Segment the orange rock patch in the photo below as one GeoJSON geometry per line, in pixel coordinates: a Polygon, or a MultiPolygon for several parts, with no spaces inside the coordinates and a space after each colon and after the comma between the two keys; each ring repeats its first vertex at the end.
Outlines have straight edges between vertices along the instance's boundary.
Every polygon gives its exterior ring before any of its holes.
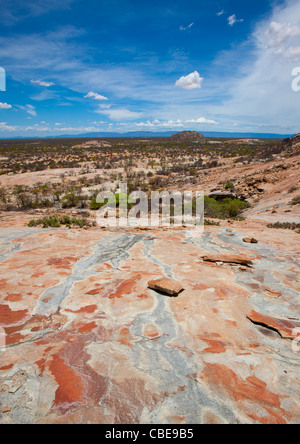
{"type": "Polygon", "coordinates": [[[15,324],[25,319],[28,314],[28,310],[23,310],[15,311],[11,310],[9,306],[7,305],[0,305],[0,325],[6,326],[10,325],[15,324]]]}

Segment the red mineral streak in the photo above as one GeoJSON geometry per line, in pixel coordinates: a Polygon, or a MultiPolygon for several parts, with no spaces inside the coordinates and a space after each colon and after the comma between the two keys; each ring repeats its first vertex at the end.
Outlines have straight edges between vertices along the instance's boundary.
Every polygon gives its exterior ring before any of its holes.
{"type": "Polygon", "coordinates": [[[86,333],[90,332],[96,328],[97,326],[96,322],[92,322],[87,324],[80,326],[82,327],[79,327],[78,331],[81,333],[86,333]]]}
{"type": "Polygon", "coordinates": [[[0,325],[4,326],[8,325],[15,324],[26,318],[27,314],[28,314],[28,310],[23,310],[15,311],[11,310],[9,306],[7,305],[0,305],[0,325]]]}
{"type": "Polygon", "coordinates": [[[110,298],[108,299],[120,298],[125,294],[131,294],[136,283],[140,278],[140,275],[137,275],[129,279],[123,281],[119,286],[116,291],[108,296],[110,298]]]}
{"type": "Polygon", "coordinates": [[[48,265],[53,266],[54,266],[59,269],[65,269],[70,270],[74,264],[75,263],[78,261],[78,258],[72,257],[67,257],[63,258],[51,258],[47,260],[48,265]]]}
{"type": "Polygon", "coordinates": [[[104,289],[102,286],[101,288],[97,288],[89,291],[85,294],[92,295],[96,295],[101,293],[104,289]]]}
{"type": "Polygon", "coordinates": [[[118,342],[123,345],[125,345],[129,347],[132,347],[132,343],[126,339],[120,338],[122,339],[118,339],[118,342]]]}
{"type": "Polygon", "coordinates": [[[76,337],[75,341],[67,344],[58,354],[53,356],[49,366],[49,368],[55,379],[58,385],[55,396],[53,408],[57,408],[64,413],[71,409],[75,408],[82,404],[86,405],[98,405],[100,400],[106,392],[108,383],[107,379],[102,376],[97,374],[88,364],[90,357],[85,350],[85,345],[90,343],[89,337],[84,335],[76,337]]]}
{"type": "Polygon", "coordinates": [[[98,308],[97,305],[91,305],[83,307],[76,311],[69,309],[64,310],[67,312],[78,313],[86,313],[90,314],[95,312],[97,309],[98,308]]]}
{"type": "Polygon", "coordinates": [[[0,371],[11,370],[9,369],[13,368],[14,364],[11,364],[0,368],[0,371]]]}
{"type": "Polygon", "coordinates": [[[26,338],[26,337],[18,333],[10,335],[8,335],[6,337],[6,344],[7,346],[17,344],[21,342],[22,342],[22,340],[26,338]]]}
{"type": "Polygon", "coordinates": [[[250,376],[244,380],[233,371],[225,366],[220,364],[211,364],[207,363],[203,374],[201,375],[201,379],[206,380],[211,386],[218,387],[221,391],[225,391],[231,397],[236,401],[246,401],[248,400],[260,403],[268,407],[275,407],[280,408],[281,404],[279,395],[271,392],[267,388],[267,384],[254,376],[250,376]]]}
{"type": "Polygon", "coordinates": [[[217,340],[202,338],[201,339],[206,342],[211,346],[202,351],[209,353],[214,353],[218,354],[226,352],[226,349],[223,343],[223,342],[217,340]]]}
{"type": "Polygon", "coordinates": [[[11,293],[13,294],[8,294],[8,295],[5,299],[6,301],[11,302],[18,302],[22,300],[23,299],[22,294],[19,293],[15,294],[11,293]]]}
{"type": "Polygon", "coordinates": [[[63,359],[56,355],[52,357],[52,361],[50,365],[50,369],[56,380],[59,386],[56,392],[55,397],[55,405],[66,404],[72,404],[83,400],[85,389],[84,384],[82,380],[74,370],[63,361],[63,359]]]}

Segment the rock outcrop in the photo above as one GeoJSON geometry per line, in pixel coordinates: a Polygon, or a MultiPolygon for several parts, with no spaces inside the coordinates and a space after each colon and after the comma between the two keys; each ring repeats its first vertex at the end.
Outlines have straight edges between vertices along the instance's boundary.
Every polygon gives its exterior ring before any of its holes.
{"type": "Polygon", "coordinates": [[[192,142],[194,143],[199,142],[203,142],[205,141],[205,137],[196,131],[184,131],[170,137],[170,139],[174,141],[175,142],[192,142]]]}

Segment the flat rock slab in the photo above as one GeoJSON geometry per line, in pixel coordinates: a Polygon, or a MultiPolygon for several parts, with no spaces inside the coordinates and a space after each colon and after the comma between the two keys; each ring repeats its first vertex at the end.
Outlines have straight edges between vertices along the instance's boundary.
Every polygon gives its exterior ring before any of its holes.
{"type": "Polygon", "coordinates": [[[277,331],[283,339],[289,339],[293,340],[296,338],[295,329],[300,328],[300,323],[292,321],[286,319],[282,319],[263,315],[253,310],[247,317],[251,322],[277,331]]]}
{"type": "Polygon", "coordinates": [[[254,263],[247,256],[240,254],[209,254],[211,255],[206,255],[201,257],[204,261],[211,262],[218,262],[229,263],[245,265],[251,265],[254,263]]]}
{"type": "Polygon", "coordinates": [[[152,280],[148,282],[148,287],[152,289],[169,295],[176,296],[182,291],[184,290],[184,288],[181,283],[175,280],[167,278],[163,278],[156,280],[152,280]]]}

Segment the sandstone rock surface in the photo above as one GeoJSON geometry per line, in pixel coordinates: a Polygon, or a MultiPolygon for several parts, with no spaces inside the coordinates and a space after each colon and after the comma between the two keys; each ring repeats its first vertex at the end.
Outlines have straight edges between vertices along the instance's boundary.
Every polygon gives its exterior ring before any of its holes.
{"type": "Polygon", "coordinates": [[[226,227],[207,227],[201,236],[189,231],[154,231],[150,237],[148,233],[93,230],[20,228],[2,228],[0,234],[0,327],[6,332],[6,348],[0,350],[0,423],[68,424],[79,423],[130,424],[265,423],[269,424],[300,423],[300,354],[293,351],[291,340],[283,339],[277,332],[252,323],[247,317],[252,311],[295,323],[299,322],[299,234],[286,230],[277,231],[252,224],[251,233],[263,241],[253,247],[241,241],[250,228],[234,223],[235,237],[226,237],[226,227]],[[255,256],[255,265],[243,272],[238,268],[217,267],[212,263],[198,261],[200,256],[220,255],[222,261],[225,255],[246,255],[255,256]],[[167,298],[147,288],[148,281],[165,275],[184,284],[185,290],[178,298],[167,298]],[[271,298],[266,291],[281,293],[281,297],[271,298]]]}

